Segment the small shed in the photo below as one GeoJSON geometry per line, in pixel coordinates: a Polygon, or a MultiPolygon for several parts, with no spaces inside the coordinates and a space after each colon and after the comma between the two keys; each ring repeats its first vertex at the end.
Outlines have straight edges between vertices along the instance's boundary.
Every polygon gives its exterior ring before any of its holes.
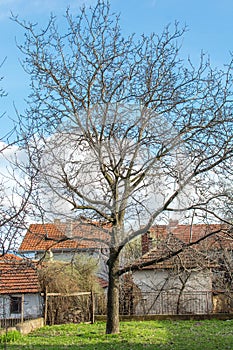
{"type": "Polygon", "coordinates": [[[0,257],[0,319],[4,320],[13,319],[19,319],[22,321],[26,319],[34,319],[43,315],[43,300],[40,293],[40,289],[36,266],[31,261],[24,259],[12,254],[7,254],[0,257]]]}

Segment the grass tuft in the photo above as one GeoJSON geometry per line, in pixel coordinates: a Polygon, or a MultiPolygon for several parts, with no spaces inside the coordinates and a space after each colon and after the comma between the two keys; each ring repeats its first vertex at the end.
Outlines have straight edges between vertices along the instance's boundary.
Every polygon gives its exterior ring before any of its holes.
{"type": "Polygon", "coordinates": [[[13,343],[22,339],[22,336],[20,332],[19,334],[19,332],[15,330],[16,331],[10,331],[6,333],[1,334],[0,337],[0,342],[1,344],[8,343],[13,343]]]}

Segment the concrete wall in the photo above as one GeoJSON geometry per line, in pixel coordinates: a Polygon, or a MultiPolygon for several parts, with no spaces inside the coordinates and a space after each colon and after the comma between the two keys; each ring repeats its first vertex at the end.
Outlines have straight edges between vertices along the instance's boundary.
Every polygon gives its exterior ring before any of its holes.
{"type": "Polygon", "coordinates": [[[16,325],[16,329],[22,334],[27,334],[31,332],[36,329],[40,328],[44,326],[44,318],[40,318],[32,320],[31,320],[20,323],[16,325]]]}

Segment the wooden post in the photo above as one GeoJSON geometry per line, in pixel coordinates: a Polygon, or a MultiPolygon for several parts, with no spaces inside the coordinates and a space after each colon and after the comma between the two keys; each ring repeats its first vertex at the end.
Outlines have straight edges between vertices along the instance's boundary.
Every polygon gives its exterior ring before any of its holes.
{"type": "Polygon", "coordinates": [[[21,299],[21,323],[23,323],[24,319],[24,294],[22,294],[21,299]]]}
{"type": "Polygon", "coordinates": [[[95,320],[94,318],[95,312],[95,298],[93,290],[91,292],[91,324],[94,324],[95,320]]]}
{"type": "Polygon", "coordinates": [[[47,286],[45,289],[44,302],[45,300],[44,315],[44,324],[46,327],[47,322],[47,318],[48,306],[48,299],[47,286]]]}

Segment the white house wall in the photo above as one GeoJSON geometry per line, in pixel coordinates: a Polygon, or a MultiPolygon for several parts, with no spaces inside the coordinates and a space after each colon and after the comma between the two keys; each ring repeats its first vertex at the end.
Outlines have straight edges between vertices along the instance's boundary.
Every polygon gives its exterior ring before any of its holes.
{"type": "MultiPolygon", "coordinates": [[[[35,318],[39,317],[43,315],[43,301],[42,297],[38,294],[24,294],[24,304],[23,308],[24,318],[35,318]]],[[[0,297],[0,319],[10,319],[21,318],[21,313],[10,313],[10,296],[4,295],[0,297]]],[[[20,297],[23,295],[19,294],[12,294],[11,296],[14,297],[20,297]]]]}
{"type": "Polygon", "coordinates": [[[93,251],[87,252],[89,251],[81,252],[78,251],[74,252],[67,251],[62,251],[60,252],[53,252],[50,256],[48,251],[46,254],[39,252],[36,253],[35,258],[38,260],[45,259],[46,261],[50,260],[62,262],[70,262],[74,260],[76,256],[77,257],[83,256],[84,260],[86,256],[86,258],[90,258],[90,257],[96,260],[97,264],[97,276],[107,280],[108,276],[107,259],[105,256],[98,251],[93,251]]]}
{"type": "Polygon", "coordinates": [[[32,318],[40,316],[43,314],[43,301],[42,297],[38,294],[26,294],[24,298],[24,317],[32,318]]]}
{"type": "Polygon", "coordinates": [[[212,288],[212,282],[211,273],[209,270],[203,271],[193,271],[188,274],[176,274],[171,270],[166,270],[157,269],[153,270],[143,270],[134,272],[133,277],[134,282],[139,288],[141,292],[141,296],[139,296],[136,311],[137,314],[159,314],[196,313],[205,314],[211,312],[212,308],[212,296],[211,292],[212,288]],[[186,283],[185,278],[187,278],[186,283]]]}

